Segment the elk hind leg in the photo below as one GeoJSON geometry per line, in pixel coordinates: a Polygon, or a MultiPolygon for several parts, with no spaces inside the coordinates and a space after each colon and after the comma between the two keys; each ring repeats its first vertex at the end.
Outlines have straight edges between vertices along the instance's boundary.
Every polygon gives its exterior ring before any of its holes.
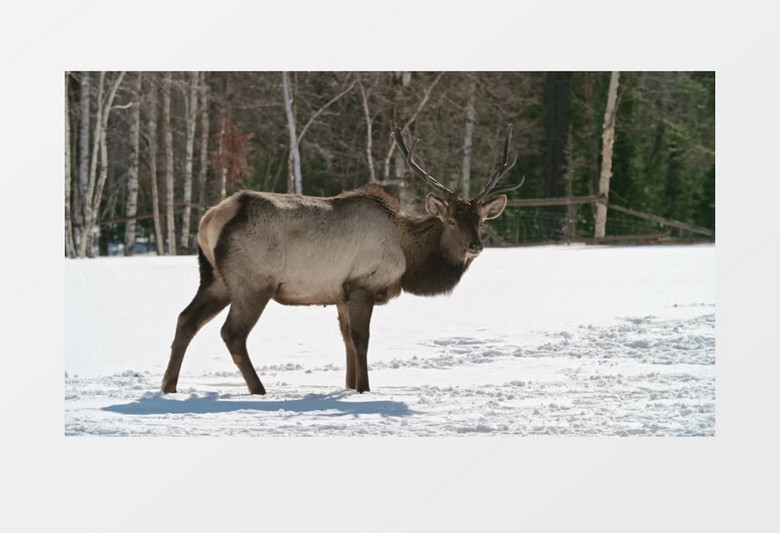
{"type": "Polygon", "coordinates": [[[350,334],[355,352],[355,390],[362,393],[370,390],[367,363],[367,352],[368,348],[370,323],[375,299],[374,293],[363,289],[355,288],[350,291],[346,304],[348,313],[350,334]]]}
{"type": "Polygon", "coordinates": [[[346,387],[350,389],[356,389],[357,385],[355,368],[357,356],[354,343],[351,336],[348,309],[346,303],[338,303],[337,308],[340,328],[346,349],[346,387]]]}
{"type": "Polygon", "coordinates": [[[192,301],[180,314],[178,318],[176,332],[171,348],[170,359],[162,383],[162,391],[168,393],[176,393],[180,370],[187,347],[197,332],[230,302],[226,291],[219,281],[215,281],[206,287],[201,286],[192,301]]]}
{"type": "Polygon", "coordinates": [[[269,288],[255,291],[248,291],[239,298],[234,298],[226,321],[221,330],[222,337],[236,365],[239,369],[251,394],[264,395],[266,392],[250,360],[246,345],[247,337],[259,318],[273,294],[273,290],[269,288]]]}

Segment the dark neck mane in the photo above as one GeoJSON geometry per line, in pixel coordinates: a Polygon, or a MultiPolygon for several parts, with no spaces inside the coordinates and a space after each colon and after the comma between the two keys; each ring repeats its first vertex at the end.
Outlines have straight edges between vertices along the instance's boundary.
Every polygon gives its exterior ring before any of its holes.
{"type": "Polygon", "coordinates": [[[466,262],[455,262],[442,253],[440,244],[443,227],[442,222],[437,218],[432,216],[420,217],[407,216],[400,219],[402,234],[402,246],[406,259],[406,270],[401,280],[403,291],[418,295],[430,295],[445,294],[451,292],[469,266],[470,260],[466,262]]]}

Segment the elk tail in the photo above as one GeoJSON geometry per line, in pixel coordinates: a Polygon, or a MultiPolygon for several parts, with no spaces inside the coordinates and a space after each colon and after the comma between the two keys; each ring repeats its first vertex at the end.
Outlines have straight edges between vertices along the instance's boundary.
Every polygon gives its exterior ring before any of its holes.
{"type": "Polygon", "coordinates": [[[214,268],[206,257],[200,245],[198,247],[198,257],[200,276],[200,288],[204,289],[211,285],[215,281],[214,268]]]}

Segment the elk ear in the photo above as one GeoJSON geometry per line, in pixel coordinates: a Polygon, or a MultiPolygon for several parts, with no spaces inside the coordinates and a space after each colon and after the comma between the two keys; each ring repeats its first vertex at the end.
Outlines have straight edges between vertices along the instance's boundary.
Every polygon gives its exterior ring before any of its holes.
{"type": "Polygon", "coordinates": [[[447,208],[447,203],[432,193],[428,193],[425,198],[425,207],[427,212],[432,215],[442,219],[446,218],[447,208]]]}
{"type": "Polygon", "coordinates": [[[480,215],[485,220],[494,219],[501,215],[507,204],[508,199],[506,195],[501,195],[480,205],[480,215]]]}

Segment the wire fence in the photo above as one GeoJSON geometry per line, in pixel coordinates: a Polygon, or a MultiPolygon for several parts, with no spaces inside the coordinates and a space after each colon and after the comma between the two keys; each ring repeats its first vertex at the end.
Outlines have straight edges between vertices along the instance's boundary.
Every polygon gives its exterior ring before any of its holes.
{"type": "Polygon", "coordinates": [[[590,243],[662,243],[714,241],[714,233],[707,229],[609,204],[606,226],[606,238],[595,239],[595,204],[583,203],[578,205],[558,206],[509,206],[501,217],[490,222],[485,240],[487,244],[496,246],[529,245],[537,244],[581,242],[590,243]]]}

